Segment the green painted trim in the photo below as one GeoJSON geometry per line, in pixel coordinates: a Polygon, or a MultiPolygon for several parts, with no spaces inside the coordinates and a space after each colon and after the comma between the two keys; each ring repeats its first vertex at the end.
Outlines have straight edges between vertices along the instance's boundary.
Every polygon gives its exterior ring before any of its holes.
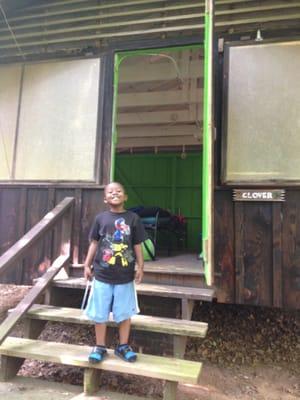
{"type": "Polygon", "coordinates": [[[212,58],[213,50],[213,0],[206,0],[205,21],[205,31],[204,54],[204,73],[203,126],[203,181],[202,192],[203,196],[202,201],[202,243],[204,267],[206,282],[210,286],[212,283],[212,272],[211,253],[212,239],[211,235],[212,229],[212,217],[211,213],[212,195],[212,95],[212,80],[213,62],[212,58]]]}
{"type": "Polygon", "coordinates": [[[167,47],[148,49],[136,50],[119,52],[118,51],[118,55],[126,55],[127,57],[139,55],[144,55],[151,54],[154,52],[159,52],[163,51],[172,52],[176,52],[184,50],[191,49],[203,48],[204,46],[200,44],[193,44],[195,45],[177,46],[171,47],[167,47]]]}
{"type": "MultiPolygon", "coordinates": [[[[207,187],[208,181],[208,174],[207,165],[208,157],[207,146],[206,146],[208,138],[208,88],[209,84],[208,77],[209,62],[208,57],[208,30],[209,18],[206,12],[205,19],[205,36],[204,69],[204,90],[203,97],[204,95],[203,110],[203,208],[202,212],[204,216],[206,213],[206,206],[208,199],[207,187]]],[[[207,237],[208,228],[207,219],[203,217],[203,222],[202,231],[203,239],[207,237]]]]}
{"type": "Polygon", "coordinates": [[[117,141],[118,137],[117,132],[117,107],[118,95],[119,73],[119,67],[120,63],[119,56],[118,54],[115,54],[114,62],[114,66],[113,99],[113,104],[112,127],[112,133],[111,152],[110,181],[114,181],[115,171],[115,158],[117,141]]]}

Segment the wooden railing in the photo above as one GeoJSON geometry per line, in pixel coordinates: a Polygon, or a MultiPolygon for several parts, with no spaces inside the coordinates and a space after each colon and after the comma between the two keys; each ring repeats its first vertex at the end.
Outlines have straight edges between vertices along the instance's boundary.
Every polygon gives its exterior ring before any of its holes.
{"type": "Polygon", "coordinates": [[[50,267],[31,289],[24,298],[2,323],[0,326],[0,345],[6,337],[17,323],[40,295],[50,284],[53,278],[64,268],[67,270],[70,262],[71,246],[71,237],[73,218],[73,214],[75,199],[70,197],[67,197],[62,201],[28,232],[8,250],[0,257],[0,277],[6,273],[9,268],[13,267],[22,259],[28,255],[30,250],[39,243],[48,233],[61,224],[60,239],[60,254],[52,263],[50,267]]]}

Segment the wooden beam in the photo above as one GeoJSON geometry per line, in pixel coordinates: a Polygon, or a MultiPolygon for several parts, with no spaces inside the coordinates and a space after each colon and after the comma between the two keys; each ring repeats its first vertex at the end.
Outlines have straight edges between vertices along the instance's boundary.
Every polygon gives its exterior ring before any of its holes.
{"type": "MultiPolygon", "coordinates": [[[[95,12],[107,9],[118,8],[137,5],[138,6],[143,5],[147,5],[155,3],[166,3],[166,0],[136,0],[134,1],[125,1],[117,3],[112,3],[101,5],[85,7],[71,8],[61,10],[51,11],[49,13],[48,3],[40,8],[44,8],[44,12],[40,13],[33,13],[29,15],[22,15],[17,17],[9,18],[8,21],[14,29],[15,25],[11,22],[20,21],[40,18],[42,19],[49,18],[49,17],[62,15],[89,12],[95,12]]],[[[251,2],[254,0],[224,0],[216,2],[216,7],[225,5],[232,6],[236,4],[243,4],[247,2],[251,2]]],[[[190,4],[173,6],[173,10],[179,10],[193,7],[193,6],[199,9],[199,7],[204,7],[205,3],[203,1],[199,1],[196,5],[190,4]]],[[[168,11],[169,7],[164,4],[156,10],[160,12],[168,11]]],[[[30,11],[31,7],[24,8],[24,12],[30,11]]],[[[143,9],[144,13],[147,12],[147,9],[143,9]]],[[[72,4],[71,0],[69,4],[72,4]]],[[[155,12],[152,9],[151,12],[155,12]]],[[[83,2],[86,4],[86,1],[83,2]]],[[[51,6],[50,2],[49,6],[51,6]]]]}
{"type": "Polygon", "coordinates": [[[25,6],[24,10],[28,11],[29,10],[39,10],[44,9],[46,8],[47,10],[51,8],[58,7],[62,7],[75,4],[82,3],[86,3],[86,0],[68,0],[66,4],[66,1],[64,0],[62,1],[53,1],[49,3],[45,4],[39,4],[27,6],[25,6]]]}
{"type": "Polygon", "coordinates": [[[273,222],[272,227],[273,233],[272,231],[273,245],[272,249],[273,261],[273,307],[283,308],[283,283],[284,282],[283,275],[283,236],[282,207],[282,203],[273,203],[272,206],[273,222]]]}
{"type": "MultiPolygon", "coordinates": [[[[139,30],[126,31],[122,32],[117,31],[112,33],[102,33],[80,36],[74,36],[66,38],[61,38],[46,40],[43,39],[38,41],[22,43],[21,45],[22,49],[25,47],[32,47],[40,45],[45,46],[55,44],[59,44],[71,42],[77,42],[96,39],[95,40],[110,38],[144,35],[156,33],[162,33],[182,31],[188,30],[199,29],[204,29],[204,22],[203,24],[179,25],[181,26],[155,28],[139,30]]],[[[16,44],[11,44],[7,45],[1,45],[0,49],[11,49],[16,48],[16,44]]]]}
{"type": "MultiPolygon", "coordinates": [[[[188,335],[184,336],[180,336],[174,336],[173,341],[174,352],[174,356],[180,358],[184,358],[184,357],[186,350],[187,339],[188,335]]],[[[194,308],[195,301],[184,298],[182,299],[181,300],[181,317],[183,320],[190,321],[192,317],[192,313],[194,308]]]]}
{"type": "Polygon", "coordinates": [[[198,88],[194,90],[189,90],[186,86],[185,90],[170,91],[164,92],[159,92],[137,93],[123,94],[121,93],[118,97],[118,106],[121,107],[152,106],[167,105],[193,104],[202,102],[203,92],[202,88],[198,88]]]}
{"type": "MultiPolygon", "coordinates": [[[[15,37],[20,45],[21,47],[23,44],[22,39],[40,37],[47,38],[54,35],[73,33],[88,31],[93,31],[122,27],[126,27],[136,25],[150,24],[163,23],[169,23],[174,21],[178,21],[194,19],[204,18],[204,13],[191,13],[193,14],[175,15],[177,16],[150,18],[142,19],[142,18],[126,21],[121,21],[109,23],[103,23],[100,21],[99,23],[86,25],[82,26],[74,26],[70,28],[66,28],[64,27],[59,29],[45,30],[36,32],[18,33],[15,34],[15,37]]],[[[12,41],[13,39],[11,35],[0,36],[0,41],[12,41]]]]}
{"type": "Polygon", "coordinates": [[[68,197],[61,202],[51,211],[38,223],[16,243],[0,257],[0,276],[4,274],[7,269],[12,265],[16,263],[20,258],[24,256],[28,249],[32,247],[39,239],[43,235],[48,232],[68,209],[72,206],[74,202],[74,198],[68,197]]]}
{"type": "Polygon", "coordinates": [[[165,384],[163,394],[163,400],[176,400],[176,396],[178,383],[176,382],[172,382],[166,381],[165,384]]]}
{"type": "Polygon", "coordinates": [[[234,202],[234,215],[235,237],[236,238],[235,245],[235,302],[238,304],[244,304],[244,290],[245,268],[245,263],[244,256],[245,252],[244,248],[245,242],[245,231],[244,210],[244,206],[243,202],[234,202]]]}
{"type": "MultiPolygon", "coordinates": [[[[136,112],[118,113],[117,122],[117,126],[121,129],[126,126],[143,125],[172,124],[179,124],[195,122],[200,115],[202,120],[202,116],[200,110],[202,111],[202,104],[197,104],[195,105],[191,105],[190,110],[179,110],[160,112],[136,112]]],[[[203,121],[199,121],[200,125],[203,121]]]]}
{"type": "MultiPolygon", "coordinates": [[[[129,16],[136,16],[141,14],[144,15],[156,13],[166,12],[183,10],[197,8],[195,9],[199,9],[199,4],[187,4],[189,5],[175,6],[169,6],[161,8],[162,7],[151,8],[129,11],[125,11],[113,13],[103,13],[99,15],[94,13],[90,16],[82,16],[74,18],[69,18],[53,20],[45,20],[43,16],[42,20],[37,23],[32,24],[12,25],[14,32],[18,30],[25,29],[30,29],[34,28],[45,29],[51,26],[56,25],[64,25],[72,23],[73,24],[77,22],[81,23],[87,21],[93,20],[97,21],[105,19],[129,16]]],[[[7,26],[3,28],[0,28],[0,32],[7,32],[7,26]]]]}
{"type": "Polygon", "coordinates": [[[10,380],[14,378],[17,374],[25,359],[25,358],[10,357],[2,355],[0,357],[0,382],[5,382],[10,380]]]}
{"type": "MultiPolygon", "coordinates": [[[[65,10],[52,11],[48,12],[46,4],[46,12],[40,13],[34,13],[29,15],[25,15],[17,17],[9,18],[8,21],[10,23],[15,21],[26,20],[30,19],[50,17],[68,14],[71,14],[98,11],[108,9],[139,5],[147,5],[151,3],[165,3],[167,0],[136,0],[134,1],[123,1],[116,3],[116,2],[102,5],[83,7],[64,9],[65,10]]],[[[86,5],[86,0],[85,3],[86,5]]]]}
{"type": "MultiPolygon", "coordinates": [[[[112,33],[102,33],[80,36],[74,36],[66,38],[60,38],[48,40],[42,39],[38,41],[22,43],[21,45],[22,49],[28,47],[43,46],[43,48],[50,45],[66,43],[72,44],[76,42],[106,39],[113,38],[118,38],[130,36],[149,35],[149,34],[160,33],[164,34],[174,32],[179,32],[199,30],[202,31],[204,28],[204,23],[198,23],[200,24],[180,25],[169,27],[154,28],[121,32],[117,31],[112,33]]],[[[234,29],[234,27],[243,25],[245,26],[253,24],[255,25],[265,23],[291,21],[296,21],[300,19],[300,13],[295,13],[287,15],[283,14],[276,16],[273,15],[260,17],[255,17],[247,19],[220,21],[215,23],[215,28],[225,28],[229,26],[234,29]]],[[[2,59],[15,56],[22,56],[19,53],[19,49],[16,49],[16,44],[0,45],[0,49],[14,49],[18,53],[13,52],[9,53],[2,53],[0,57],[2,59]]],[[[34,54],[36,51],[22,51],[22,55],[27,55],[34,54]]]]}
{"type": "Polygon", "coordinates": [[[156,138],[154,141],[153,138],[141,138],[143,139],[135,138],[122,138],[118,140],[117,147],[119,149],[126,148],[124,149],[136,148],[140,148],[147,147],[152,148],[181,146],[185,145],[186,146],[198,146],[202,144],[202,141],[198,141],[192,137],[173,137],[172,136],[168,137],[156,138]]]}
{"type": "Polygon", "coordinates": [[[300,13],[295,13],[287,15],[283,13],[280,15],[272,15],[264,16],[258,17],[260,16],[254,16],[250,18],[236,19],[227,20],[223,21],[216,21],[214,25],[216,27],[224,27],[231,26],[233,27],[237,25],[245,25],[262,23],[273,22],[283,21],[296,20],[300,19],[300,13]]]}
{"type": "MultiPolygon", "coordinates": [[[[192,60],[188,62],[188,70],[182,68],[183,62],[175,52],[172,57],[178,65],[180,72],[180,78],[174,66],[171,61],[165,58],[165,62],[157,64],[149,62],[150,57],[144,57],[146,56],[138,57],[139,56],[134,57],[134,65],[126,63],[126,58],[120,67],[120,82],[132,83],[145,82],[149,82],[168,79],[169,80],[181,78],[181,79],[202,78],[203,76],[203,60],[192,60]]],[[[153,50],[153,54],[159,54],[159,52],[153,50]]],[[[197,51],[202,55],[202,48],[197,51]]],[[[187,54],[191,54],[188,50],[187,54]]],[[[163,52],[162,55],[168,52],[163,52]]]]}
{"type": "Polygon", "coordinates": [[[224,10],[218,10],[214,13],[216,17],[225,15],[231,16],[237,14],[258,13],[256,14],[259,15],[264,12],[273,11],[277,10],[280,11],[280,10],[287,11],[292,10],[295,8],[300,8],[300,7],[299,3],[293,3],[289,4],[285,2],[281,4],[266,4],[268,5],[261,4],[258,6],[246,7],[224,10]]]}
{"type": "Polygon", "coordinates": [[[177,137],[177,136],[186,138],[190,137],[194,139],[198,144],[202,136],[201,131],[201,127],[196,125],[196,123],[188,125],[186,124],[162,125],[150,126],[146,125],[142,126],[125,126],[118,129],[118,139],[129,139],[131,138],[141,140],[152,140],[152,145],[155,145],[154,141],[160,138],[164,139],[165,138],[170,141],[169,137],[177,137]]]}
{"type": "MultiPolygon", "coordinates": [[[[15,32],[15,35],[19,43],[22,45],[22,39],[38,37],[48,37],[52,35],[67,34],[69,33],[95,30],[125,26],[139,25],[162,22],[164,23],[168,22],[204,18],[204,12],[200,13],[182,14],[181,15],[157,17],[153,18],[142,18],[130,20],[107,23],[103,23],[101,20],[105,15],[97,17],[98,22],[95,24],[73,26],[69,28],[52,29],[44,29],[48,26],[43,24],[43,31],[21,33],[19,34],[15,32]]],[[[286,4],[263,5],[252,7],[248,7],[226,10],[221,10],[216,12],[216,18],[222,16],[238,14],[242,15],[246,13],[259,13],[277,10],[282,10],[287,11],[300,8],[299,4],[294,3],[290,4],[286,4]]],[[[10,34],[0,37],[0,41],[4,41],[13,40],[10,34]]],[[[134,12],[128,13],[118,13],[122,17],[134,14],[134,12]]],[[[156,12],[166,12],[165,8],[156,9],[156,12]]],[[[147,10],[142,10],[144,16],[147,10]]],[[[179,6],[172,8],[177,10],[179,6]]],[[[180,6],[182,8],[186,9],[186,6],[180,6]]],[[[39,24],[39,28],[41,28],[41,24],[39,24]]]]}
{"type": "Polygon", "coordinates": [[[100,377],[101,371],[91,368],[85,368],[84,371],[84,380],[83,384],[84,388],[84,392],[86,396],[90,396],[96,393],[99,389],[100,381],[100,377]]]}
{"type": "Polygon", "coordinates": [[[4,320],[0,326],[0,345],[11,331],[20,319],[27,311],[33,304],[43,291],[50,285],[51,281],[56,274],[66,265],[71,261],[69,255],[64,255],[57,258],[52,265],[42,277],[38,279],[37,283],[33,287],[26,295],[23,300],[19,303],[12,313],[4,320]]]}

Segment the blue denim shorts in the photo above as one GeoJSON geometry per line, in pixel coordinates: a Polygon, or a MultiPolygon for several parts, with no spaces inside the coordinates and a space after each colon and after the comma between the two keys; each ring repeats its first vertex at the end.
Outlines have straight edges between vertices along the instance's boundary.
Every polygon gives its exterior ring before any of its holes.
{"type": "Polygon", "coordinates": [[[139,313],[139,310],[134,281],[124,284],[108,284],[94,279],[92,283],[91,290],[86,308],[84,312],[88,318],[96,323],[104,323],[108,321],[110,312],[113,313],[114,322],[119,323],[130,318],[134,315],[139,313]]]}

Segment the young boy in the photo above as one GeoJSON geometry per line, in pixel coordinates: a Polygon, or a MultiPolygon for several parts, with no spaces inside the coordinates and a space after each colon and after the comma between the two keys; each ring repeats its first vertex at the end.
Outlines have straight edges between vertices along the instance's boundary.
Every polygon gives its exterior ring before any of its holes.
{"type": "Polygon", "coordinates": [[[120,344],[115,350],[116,355],[129,362],[135,361],[137,356],[128,344],[130,331],[131,317],[139,312],[134,284],[134,278],[136,283],[140,283],[143,277],[144,262],[141,244],[146,238],[144,228],[138,216],[134,213],[124,209],[124,204],[127,199],[124,187],[119,182],[112,182],[105,187],[104,194],[104,202],[108,204],[109,210],[97,215],[90,233],[90,244],[84,267],[84,275],[87,280],[92,278],[91,266],[93,263],[94,278],[90,295],[85,313],[95,324],[96,344],[89,356],[89,362],[94,363],[102,362],[107,353],[105,345],[106,331],[106,323],[109,318],[109,312],[113,312],[114,319],[119,325],[119,336],[120,344]],[[138,266],[134,277],[135,262],[138,266]]]}

